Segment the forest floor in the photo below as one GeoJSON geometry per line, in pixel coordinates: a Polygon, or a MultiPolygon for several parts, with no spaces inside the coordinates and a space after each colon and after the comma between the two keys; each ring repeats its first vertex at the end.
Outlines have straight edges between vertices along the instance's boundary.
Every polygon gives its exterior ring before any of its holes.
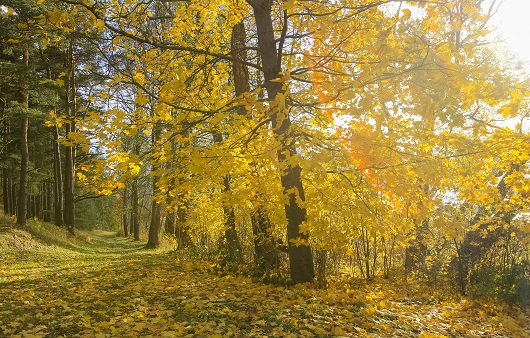
{"type": "Polygon", "coordinates": [[[374,282],[354,287],[348,284],[322,289],[307,285],[284,287],[253,283],[246,277],[219,276],[212,273],[210,263],[196,261],[166,250],[144,250],[141,243],[120,237],[115,233],[98,231],[73,237],[53,238],[44,227],[32,226],[31,233],[0,225],[0,337],[360,337],[530,337],[530,312],[499,305],[479,303],[464,299],[444,300],[410,294],[410,287],[389,282],[374,282]]]}

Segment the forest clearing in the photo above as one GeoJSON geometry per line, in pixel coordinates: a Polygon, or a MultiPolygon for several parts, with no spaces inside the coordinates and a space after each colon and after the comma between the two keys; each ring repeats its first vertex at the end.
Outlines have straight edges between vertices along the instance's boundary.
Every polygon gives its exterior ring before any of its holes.
{"type": "Polygon", "coordinates": [[[31,227],[33,235],[2,224],[0,231],[0,336],[5,337],[432,337],[530,337],[530,312],[498,303],[472,300],[458,296],[450,297],[418,287],[414,282],[401,279],[365,281],[336,280],[325,289],[310,283],[293,286],[283,286],[254,283],[248,277],[213,274],[212,262],[196,260],[169,249],[145,250],[143,244],[121,237],[112,232],[96,231],[68,238],[63,229],[56,229],[51,225],[33,223],[31,227]]]}

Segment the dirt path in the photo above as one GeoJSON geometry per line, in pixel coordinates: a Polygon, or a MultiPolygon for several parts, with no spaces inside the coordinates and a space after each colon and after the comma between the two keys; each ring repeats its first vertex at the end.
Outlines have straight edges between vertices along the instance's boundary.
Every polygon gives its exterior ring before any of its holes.
{"type": "Polygon", "coordinates": [[[241,277],[220,277],[210,273],[208,264],[195,262],[168,252],[142,250],[140,243],[117,237],[114,233],[96,232],[91,235],[90,242],[69,247],[42,247],[26,250],[3,250],[0,262],[0,336],[13,337],[296,337],[444,337],[530,337],[527,317],[521,314],[510,317],[493,308],[488,309],[464,302],[454,303],[437,303],[431,300],[407,298],[383,285],[374,284],[362,289],[319,290],[306,286],[287,288],[251,283],[249,279],[241,277]]]}

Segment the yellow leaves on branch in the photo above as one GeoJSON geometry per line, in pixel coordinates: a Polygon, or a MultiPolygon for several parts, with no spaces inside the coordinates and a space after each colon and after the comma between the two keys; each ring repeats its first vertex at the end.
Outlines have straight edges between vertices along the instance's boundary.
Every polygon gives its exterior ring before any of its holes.
{"type": "MultiPolygon", "coordinates": [[[[222,232],[222,204],[227,203],[238,208],[238,217],[244,217],[258,205],[256,191],[263,191],[275,224],[286,224],[281,212],[287,197],[278,182],[278,174],[294,165],[302,165],[307,198],[305,203],[295,194],[300,205],[308,209],[309,217],[304,227],[318,248],[352,253],[351,240],[370,239],[378,250],[385,248],[382,239],[394,238],[398,245],[407,245],[406,233],[414,228],[414,219],[433,217],[443,236],[457,238],[466,231],[465,212],[446,215],[459,207],[443,200],[449,196],[474,204],[496,204],[501,200],[495,191],[497,163],[481,161],[481,155],[495,157],[507,162],[516,160],[516,154],[485,144],[491,132],[488,122],[499,116],[515,117],[529,94],[524,85],[515,83],[507,70],[493,60],[486,47],[477,44],[481,19],[477,8],[466,8],[466,20],[459,18],[455,1],[444,4],[424,2],[410,3],[390,15],[378,6],[356,13],[336,2],[304,2],[293,0],[277,2],[273,17],[276,33],[280,34],[283,23],[281,11],[315,13],[311,20],[299,13],[288,17],[289,36],[301,36],[289,40],[289,53],[285,48],[281,76],[273,81],[282,83],[283,88],[273,101],[264,100],[260,69],[251,70],[251,90],[235,98],[230,61],[210,56],[208,52],[230,55],[230,27],[251,15],[251,7],[240,1],[179,1],[171,15],[175,17],[156,27],[144,24],[156,22],[158,12],[130,0],[120,3],[110,2],[99,20],[87,14],[87,19],[100,33],[107,25],[120,29],[126,26],[119,18],[127,18],[128,31],[133,37],[154,30],[153,40],[171,43],[177,49],[153,47],[123,36],[113,37],[107,51],[122,53],[134,67],[108,81],[108,88],[100,96],[112,103],[115,91],[129,91],[129,110],[109,109],[104,116],[92,115],[81,124],[96,131],[107,157],[94,166],[95,177],[102,177],[101,193],[110,193],[105,187],[121,187],[127,178],[137,177],[144,166],[155,167],[149,174],[158,178],[160,192],[175,196],[182,192],[193,194],[192,216],[197,223],[210,224],[209,235],[222,232]],[[272,116],[281,121],[292,116],[292,137],[278,141],[269,127],[272,116]],[[288,156],[280,163],[276,160],[282,141],[302,150],[296,156],[288,156]],[[222,194],[222,179],[228,172],[234,180],[232,191],[222,194]],[[144,159],[125,150],[134,142],[143,146],[144,159]],[[163,126],[162,138],[155,144],[153,129],[158,123],[163,126]],[[469,153],[481,153],[468,162],[460,158],[469,153]],[[244,115],[229,109],[244,106],[244,115]],[[214,132],[223,140],[212,142],[214,132]]],[[[49,13],[49,21],[58,25],[68,20],[68,14],[55,9],[49,13]]],[[[509,182],[513,191],[528,193],[522,178],[514,176],[509,182]]],[[[249,61],[257,60],[255,40],[247,37],[249,61]]],[[[523,205],[522,201],[512,198],[509,203],[523,205]]],[[[83,182],[90,174],[84,173],[78,179],[83,182]]],[[[62,87],[65,81],[60,77],[55,82],[62,87]]]]}

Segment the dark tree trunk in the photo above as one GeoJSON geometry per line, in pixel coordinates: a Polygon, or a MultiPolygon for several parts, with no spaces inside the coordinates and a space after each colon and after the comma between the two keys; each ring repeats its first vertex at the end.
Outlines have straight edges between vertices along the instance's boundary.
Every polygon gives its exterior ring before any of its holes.
{"type": "MultiPolygon", "coordinates": [[[[192,247],[194,244],[191,238],[187,222],[188,216],[188,211],[190,206],[189,199],[189,193],[183,192],[179,192],[177,195],[177,201],[178,203],[176,213],[176,220],[175,233],[178,245],[178,250],[180,250],[192,247]]],[[[190,137],[190,126],[188,122],[184,120],[181,133],[184,143],[180,146],[184,148],[191,146],[190,137]]],[[[188,168],[185,166],[188,164],[184,164],[182,170],[189,174],[188,168]]],[[[181,176],[177,185],[181,186],[184,180],[181,176]]],[[[173,144],[175,150],[177,145],[173,144]]]]}
{"type": "MultiPolygon", "coordinates": [[[[4,215],[12,215],[11,194],[11,171],[7,168],[2,168],[3,188],[3,199],[4,215]]],[[[8,141],[9,125],[6,118],[3,122],[3,151],[7,153],[8,147],[8,141]]]]}
{"type": "MultiPolygon", "coordinates": [[[[220,264],[227,267],[232,270],[238,269],[236,265],[242,261],[242,254],[241,247],[237,233],[235,218],[235,213],[232,205],[224,201],[223,209],[225,217],[225,224],[224,239],[220,249],[221,251],[221,255],[220,264]]],[[[230,183],[230,175],[226,174],[223,182],[224,186],[223,192],[226,193],[230,192],[231,188],[230,183]]]]}
{"type": "MultiPolygon", "coordinates": [[[[170,191],[169,188],[166,197],[166,216],[164,224],[164,233],[167,235],[171,235],[176,236],[176,226],[175,228],[176,220],[176,212],[174,206],[171,204],[174,202],[175,198],[170,191]]],[[[165,165],[167,170],[175,169],[176,165],[176,161],[172,160],[165,165]]],[[[172,152],[175,152],[178,146],[175,136],[171,141],[171,146],[172,152]]],[[[170,180],[170,186],[173,187],[175,186],[177,179],[173,177],[170,180]]]]}
{"type": "MultiPolygon", "coordinates": [[[[64,226],[63,217],[63,186],[61,152],[59,140],[59,128],[57,124],[52,127],[52,142],[53,164],[53,219],[55,224],[60,227],[64,226]]],[[[53,74],[51,69],[48,65],[47,70],[47,77],[49,80],[53,80],[53,74]]],[[[42,49],[40,51],[42,62],[47,65],[47,60],[42,49]]],[[[53,106],[54,116],[57,116],[57,107],[53,106]]],[[[52,205],[50,196],[48,199],[50,205],[51,203],[52,205]]],[[[51,207],[49,211],[51,214],[51,207]]]]}
{"type": "Polygon", "coordinates": [[[123,212],[122,220],[123,224],[124,236],[127,237],[129,236],[129,227],[130,229],[129,220],[129,208],[128,193],[127,184],[123,190],[123,207],[122,214],[123,212]]]}
{"type": "Polygon", "coordinates": [[[52,190],[49,182],[46,182],[45,185],[46,189],[45,200],[45,211],[43,219],[46,223],[51,221],[51,216],[52,210],[51,212],[52,206],[52,194],[51,192],[52,190]]]}
{"type": "Polygon", "coordinates": [[[10,187],[10,192],[12,212],[11,215],[15,215],[16,216],[18,212],[17,209],[18,202],[17,197],[17,186],[12,180],[10,187]]]}
{"type": "MultiPolygon", "coordinates": [[[[245,92],[250,92],[248,71],[247,67],[242,63],[237,61],[246,61],[247,56],[245,48],[246,40],[246,33],[244,23],[240,22],[233,26],[231,34],[231,55],[237,60],[232,63],[232,73],[234,81],[235,95],[239,96],[245,92]]],[[[242,261],[242,256],[241,245],[236,230],[235,215],[233,206],[225,202],[223,208],[225,219],[225,228],[224,239],[221,248],[221,265],[236,269],[235,265],[242,261]]],[[[224,176],[223,185],[224,186],[223,193],[228,194],[231,190],[231,178],[229,172],[224,176]]],[[[223,135],[219,132],[214,133],[214,142],[219,143],[223,142],[223,135]]],[[[245,108],[239,106],[239,114],[245,114],[245,108]]]]}
{"type": "Polygon", "coordinates": [[[151,217],[149,230],[148,237],[148,241],[145,247],[148,248],[157,248],[160,244],[159,237],[161,225],[161,205],[154,200],[151,203],[151,217]]]}
{"type": "Polygon", "coordinates": [[[183,194],[179,194],[179,204],[177,210],[177,216],[176,233],[178,245],[179,250],[191,247],[193,246],[193,242],[190,235],[187,223],[189,203],[188,201],[188,197],[183,194]]]}
{"type": "Polygon", "coordinates": [[[175,212],[168,212],[165,219],[164,228],[164,233],[168,235],[175,235],[175,223],[176,219],[175,212]]]}
{"type": "Polygon", "coordinates": [[[131,204],[132,209],[131,212],[131,225],[133,228],[133,234],[135,242],[140,240],[140,236],[139,207],[138,182],[138,178],[135,178],[133,182],[131,198],[132,199],[131,204]]]}
{"type": "MultiPolygon", "coordinates": [[[[237,235],[234,210],[232,205],[229,202],[223,201],[223,209],[225,220],[224,228],[225,228],[223,241],[220,246],[220,264],[232,270],[236,270],[236,266],[242,259],[241,246],[237,235]]],[[[226,174],[223,180],[223,193],[228,194],[231,190],[231,179],[230,174],[226,174]]],[[[215,132],[213,136],[215,143],[221,143],[223,140],[223,135],[219,132],[215,132]]]]}
{"type": "Polygon", "coordinates": [[[57,125],[52,127],[53,139],[53,156],[54,160],[53,164],[54,168],[54,180],[53,184],[54,192],[53,190],[54,200],[54,221],[56,225],[61,227],[64,225],[63,220],[63,190],[62,171],[61,156],[59,140],[59,130],[57,125]]]}
{"type": "MultiPolygon", "coordinates": [[[[64,200],[63,221],[68,231],[72,234],[75,232],[75,214],[74,191],[74,179],[73,175],[74,171],[74,147],[70,146],[65,146],[65,160],[64,183],[64,200]]],[[[72,131],[72,127],[67,124],[66,129],[67,134],[72,131]]]]}
{"type": "MultiPolygon", "coordinates": [[[[28,88],[24,88],[22,92],[23,102],[23,113],[21,126],[20,145],[21,162],[20,163],[20,176],[18,200],[18,206],[17,223],[19,227],[26,227],[27,201],[28,169],[29,156],[28,145],[28,129],[29,119],[28,115],[29,103],[29,97],[28,88]]],[[[29,55],[28,48],[25,46],[23,53],[23,62],[26,68],[29,66],[29,55]]]]}
{"type": "Polygon", "coordinates": [[[270,232],[272,225],[263,208],[258,208],[251,216],[254,246],[254,254],[255,270],[253,274],[260,278],[269,275],[270,272],[278,268],[280,264],[280,252],[277,243],[275,243],[274,238],[270,232]]]}
{"type": "MultiPolygon", "coordinates": [[[[249,78],[248,70],[246,65],[239,61],[247,61],[246,42],[246,31],[243,20],[240,22],[233,26],[231,34],[231,55],[236,61],[232,62],[232,72],[234,80],[235,94],[239,96],[244,93],[250,91],[249,78]]],[[[244,107],[240,107],[243,109],[239,112],[244,115],[246,112],[244,107]]]]}
{"type": "Polygon", "coordinates": [[[7,215],[11,215],[10,202],[11,202],[9,185],[11,184],[10,182],[9,173],[8,169],[5,168],[2,170],[3,174],[3,202],[4,214],[7,215]]]}
{"type": "MultiPolygon", "coordinates": [[[[74,193],[75,179],[75,145],[70,146],[65,146],[65,161],[64,184],[64,212],[63,221],[69,233],[74,234],[75,230],[75,197],[74,193]]],[[[74,44],[72,40],[69,47],[66,63],[69,68],[68,77],[66,83],[66,99],[67,109],[66,136],[68,137],[70,133],[76,132],[76,95],[75,72],[75,67],[74,44]]]]}
{"type": "MultiPolygon", "coordinates": [[[[172,205],[170,210],[168,207],[164,224],[164,233],[167,235],[171,235],[175,236],[176,226],[175,228],[176,219],[176,215],[173,207],[172,205]]],[[[174,199],[168,191],[167,195],[166,196],[166,206],[170,206],[174,199]]],[[[173,177],[171,180],[171,186],[175,186],[175,180],[173,177]]],[[[173,143],[173,149],[175,149],[174,144],[175,146],[176,141],[172,141],[173,143]]],[[[169,164],[170,167],[173,164],[169,164]]]]}
{"type": "Polygon", "coordinates": [[[28,208],[27,209],[27,218],[30,219],[36,217],[35,211],[36,209],[35,203],[36,205],[36,200],[34,195],[28,195],[27,204],[28,208]]]}
{"type": "MultiPolygon", "coordinates": [[[[156,173],[157,168],[153,165],[152,171],[154,175],[152,186],[152,194],[151,213],[151,217],[147,243],[145,248],[157,248],[160,244],[159,238],[161,226],[161,204],[157,201],[156,197],[158,193],[158,187],[159,177],[156,173]]],[[[156,123],[153,127],[152,138],[152,143],[153,147],[156,147],[161,135],[162,130],[162,126],[160,123],[156,123]]]]}
{"type": "MultiPolygon", "coordinates": [[[[290,263],[290,270],[291,278],[294,283],[300,283],[312,281],[315,276],[313,258],[311,248],[307,242],[308,234],[300,232],[300,227],[307,217],[307,210],[297,203],[297,199],[304,203],[305,198],[301,176],[302,168],[298,165],[290,165],[286,159],[297,156],[296,150],[293,145],[293,134],[288,110],[284,108],[274,107],[271,116],[273,131],[281,144],[281,148],[278,152],[278,161],[282,170],[281,177],[281,182],[284,192],[288,197],[288,201],[285,205],[286,218],[288,222],[287,227],[288,250],[290,263]],[[301,243],[293,243],[293,241],[301,241],[301,243]]],[[[265,87],[269,101],[274,102],[282,91],[282,83],[274,80],[280,78],[281,64],[281,54],[277,50],[271,13],[273,0],[247,0],[253,8],[258,37],[258,42],[265,82],[265,87]]]]}

